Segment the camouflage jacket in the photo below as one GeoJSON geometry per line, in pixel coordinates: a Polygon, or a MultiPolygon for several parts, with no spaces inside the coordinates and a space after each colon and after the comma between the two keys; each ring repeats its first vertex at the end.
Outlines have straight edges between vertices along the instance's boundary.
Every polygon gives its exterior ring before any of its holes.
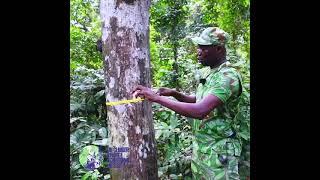
{"type": "Polygon", "coordinates": [[[197,88],[196,95],[197,102],[201,101],[206,95],[211,94],[219,98],[223,103],[222,105],[216,108],[203,120],[199,120],[195,119],[193,122],[194,143],[194,152],[193,159],[198,159],[199,153],[210,154],[210,151],[214,151],[219,154],[236,156],[240,156],[241,150],[241,141],[238,132],[238,124],[236,116],[239,110],[239,97],[242,91],[242,87],[241,86],[242,82],[240,74],[233,68],[229,62],[225,62],[218,67],[213,69],[208,68],[201,69],[200,78],[198,75],[198,79],[202,79],[197,88]]]}

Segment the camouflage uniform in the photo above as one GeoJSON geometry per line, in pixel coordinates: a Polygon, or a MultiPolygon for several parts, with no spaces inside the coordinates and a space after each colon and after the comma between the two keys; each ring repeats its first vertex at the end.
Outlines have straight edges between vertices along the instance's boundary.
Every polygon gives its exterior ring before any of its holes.
{"type": "MultiPolygon", "coordinates": [[[[193,122],[193,131],[194,135],[193,148],[193,156],[191,166],[194,179],[210,179],[214,180],[227,179],[239,179],[238,167],[238,163],[241,152],[242,143],[237,132],[237,122],[235,122],[237,112],[237,106],[239,102],[239,96],[241,93],[241,78],[238,72],[233,68],[231,66],[229,62],[226,62],[211,70],[209,66],[201,70],[200,79],[205,79],[205,82],[199,83],[196,94],[197,103],[198,102],[208,95],[211,94],[219,98],[223,103],[222,105],[216,108],[203,120],[199,120],[195,119],[193,122]]],[[[218,28],[208,28],[198,37],[192,40],[197,44],[208,45],[225,44],[228,36],[225,32],[218,28]]]]}

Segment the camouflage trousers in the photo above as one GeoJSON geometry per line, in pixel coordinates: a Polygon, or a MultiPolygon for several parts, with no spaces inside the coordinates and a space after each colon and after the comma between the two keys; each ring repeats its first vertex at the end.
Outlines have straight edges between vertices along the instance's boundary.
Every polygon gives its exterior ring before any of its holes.
{"type": "Polygon", "coordinates": [[[213,149],[217,146],[216,145],[212,146],[207,146],[209,145],[204,146],[204,144],[199,145],[198,143],[193,143],[193,155],[192,159],[191,166],[193,177],[193,179],[198,180],[240,180],[238,166],[240,157],[236,156],[232,153],[223,153],[221,150],[219,153],[213,149]]]}
{"type": "Polygon", "coordinates": [[[207,163],[206,161],[198,162],[193,160],[191,164],[192,168],[192,171],[193,179],[198,180],[238,180],[240,179],[238,171],[238,161],[239,161],[238,157],[232,156],[227,156],[223,157],[223,156],[216,155],[215,157],[211,157],[209,158],[215,158],[210,161],[215,161],[215,163],[211,164],[207,163]]]}

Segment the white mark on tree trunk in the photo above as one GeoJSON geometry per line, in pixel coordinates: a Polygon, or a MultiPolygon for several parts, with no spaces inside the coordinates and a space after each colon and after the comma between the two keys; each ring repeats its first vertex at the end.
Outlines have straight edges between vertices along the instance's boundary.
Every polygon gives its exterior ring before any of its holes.
{"type": "Polygon", "coordinates": [[[109,88],[113,88],[114,86],[115,81],[114,78],[110,77],[109,88]]]}
{"type": "Polygon", "coordinates": [[[104,42],[106,40],[109,35],[110,31],[109,32],[110,26],[110,18],[115,12],[115,8],[114,10],[115,5],[115,1],[101,1],[100,5],[100,9],[105,9],[102,11],[100,11],[100,16],[102,20],[106,20],[103,22],[102,23],[102,41],[104,42]]]}
{"type": "Polygon", "coordinates": [[[123,30],[122,32],[121,30],[117,32],[117,36],[123,36],[123,30]]]}
{"type": "MultiPolygon", "coordinates": [[[[106,21],[102,22],[103,26],[102,31],[104,32],[102,35],[102,40],[105,41],[109,35],[110,24],[110,20],[112,16],[117,17],[122,20],[117,23],[119,23],[118,27],[132,27],[134,32],[144,32],[142,33],[148,32],[149,27],[149,23],[145,24],[145,20],[149,18],[150,14],[146,13],[150,10],[148,6],[139,6],[141,7],[134,5],[134,6],[126,4],[127,3],[121,3],[118,8],[114,8],[116,4],[115,5],[115,1],[100,1],[102,2],[100,5],[100,9],[104,9],[106,10],[100,12],[101,16],[101,20],[102,19],[106,21]],[[134,24],[132,23],[132,19],[136,20],[134,24]],[[141,16],[141,12],[145,12],[142,15],[142,19],[141,16]],[[117,10],[121,8],[121,11],[117,10]]],[[[138,1],[134,1],[135,5],[138,1]]],[[[146,38],[146,36],[148,34],[144,34],[146,38]]]]}
{"type": "Polygon", "coordinates": [[[122,152],[122,158],[128,158],[129,157],[129,153],[127,152],[122,152]]]}
{"type": "MultiPolygon", "coordinates": [[[[119,7],[117,8],[121,9],[121,14],[120,11],[116,11],[116,17],[121,17],[122,21],[120,23],[119,21],[119,26],[128,27],[133,27],[135,32],[148,32],[149,24],[146,25],[148,26],[144,26],[144,18],[141,18],[141,11],[144,12],[142,17],[149,18],[148,14],[145,12],[148,12],[148,7],[143,7],[146,9],[142,9],[138,7],[140,6],[135,6],[129,5],[125,3],[121,3],[119,7]],[[132,23],[132,19],[133,19],[137,20],[135,24],[132,23]],[[141,22],[137,21],[139,20],[143,21],[141,22]],[[128,17],[133,17],[131,18],[126,18],[128,17]]],[[[137,3],[137,1],[133,2],[136,3],[137,3]]]]}
{"type": "Polygon", "coordinates": [[[116,54],[117,53],[113,50],[112,51],[111,49],[110,54],[113,58],[116,54]]]}
{"type": "Polygon", "coordinates": [[[116,105],[118,106],[114,106],[118,113],[121,115],[125,116],[125,113],[123,113],[127,110],[126,109],[125,105],[116,105]]]}
{"type": "Polygon", "coordinates": [[[141,132],[141,130],[139,126],[136,126],[135,131],[136,129],[136,134],[140,134],[141,132]]]}
{"type": "Polygon", "coordinates": [[[138,150],[139,156],[140,157],[144,156],[143,155],[143,147],[141,143],[138,150]]]}
{"type": "Polygon", "coordinates": [[[132,126],[133,124],[133,123],[130,119],[129,121],[129,126],[132,126]]]}
{"type": "Polygon", "coordinates": [[[117,65],[116,69],[117,67],[117,77],[120,78],[120,65],[117,65]]]}
{"type": "Polygon", "coordinates": [[[118,98],[114,98],[110,93],[107,93],[106,100],[108,102],[118,101],[118,98]]]}
{"type": "Polygon", "coordinates": [[[135,64],[134,68],[133,68],[136,73],[132,73],[132,70],[128,69],[125,70],[125,74],[126,78],[125,85],[127,87],[135,87],[137,84],[133,82],[138,82],[139,76],[140,78],[140,73],[137,72],[140,72],[138,68],[139,68],[137,63],[134,59],[131,63],[135,63],[135,64]]]}
{"type": "Polygon", "coordinates": [[[109,141],[111,143],[110,146],[113,147],[129,147],[128,136],[127,134],[128,128],[125,124],[127,123],[123,123],[115,122],[116,121],[120,121],[124,119],[118,119],[112,112],[108,112],[109,122],[111,125],[109,141]],[[117,128],[115,125],[116,123],[118,126],[117,128]]]}
{"type": "Polygon", "coordinates": [[[146,146],[148,150],[149,152],[150,150],[149,145],[147,141],[146,146]]]}
{"type": "Polygon", "coordinates": [[[147,157],[147,152],[148,151],[144,150],[143,158],[146,159],[147,157]]]}
{"type": "MultiPolygon", "coordinates": [[[[144,135],[148,135],[149,133],[149,128],[147,127],[146,126],[143,130],[142,134],[144,135]]],[[[145,119],[144,117],[144,121],[147,121],[145,119]]]]}
{"type": "Polygon", "coordinates": [[[109,56],[107,54],[105,57],[105,61],[108,61],[109,60],[109,56]]]}

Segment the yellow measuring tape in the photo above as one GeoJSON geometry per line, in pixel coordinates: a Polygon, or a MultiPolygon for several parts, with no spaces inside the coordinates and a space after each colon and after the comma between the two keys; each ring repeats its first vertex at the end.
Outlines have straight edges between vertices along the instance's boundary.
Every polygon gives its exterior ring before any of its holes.
{"type": "Polygon", "coordinates": [[[107,102],[106,105],[113,106],[122,104],[126,104],[139,102],[145,100],[141,98],[137,98],[135,99],[128,100],[124,100],[113,102],[107,102]]]}

